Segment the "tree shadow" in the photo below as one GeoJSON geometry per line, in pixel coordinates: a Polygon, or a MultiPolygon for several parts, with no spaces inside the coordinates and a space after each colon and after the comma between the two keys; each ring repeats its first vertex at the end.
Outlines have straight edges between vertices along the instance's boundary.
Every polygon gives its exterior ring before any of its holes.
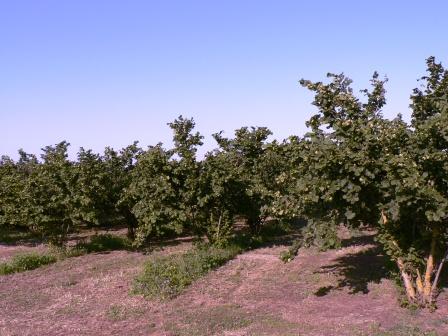
{"type": "Polygon", "coordinates": [[[360,252],[348,254],[335,259],[333,264],[324,266],[314,273],[319,274],[324,274],[331,273],[337,276],[338,280],[337,284],[333,286],[327,286],[319,288],[314,294],[317,296],[322,296],[326,295],[333,290],[339,290],[344,288],[348,288],[350,294],[362,293],[366,294],[369,292],[368,285],[372,283],[379,284],[383,278],[387,278],[390,273],[392,265],[389,258],[387,257],[379,246],[374,244],[372,235],[368,235],[347,239],[344,243],[345,246],[356,245],[366,246],[366,248],[360,252]]]}
{"type": "Polygon", "coordinates": [[[321,287],[315,292],[314,293],[315,296],[321,297],[326,295],[332,290],[335,288],[334,286],[330,285],[331,286],[327,286],[321,287]]]}
{"type": "Polygon", "coordinates": [[[157,240],[149,241],[145,242],[139,249],[140,250],[146,250],[144,249],[151,251],[155,249],[162,249],[162,250],[166,247],[179,246],[177,245],[185,244],[189,244],[198,241],[198,238],[192,235],[188,235],[186,236],[182,236],[174,238],[167,238],[163,239],[163,238],[157,240]]]}
{"type": "Polygon", "coordinates": [[[342,247],[356,246],[371,245],[376,245],[376,243],[374,239],[375,235],[375,231],[365,231],[361,234],[360,234],[353,236],[349,237],[351,238],[342,239],[341,244],[342,247]]]}
{"type": "Polygon", "coordinates": [[[271,247],[279,245],[290,245],[300,237],[301,237],[301,230],[307,225],[307,221],[300,218],[296,218],[285,221],[282,221],[275,219],[266,220],[264,225],[261,230],[259,235],[262,241],[261,247],[271,247]]]}
{"type": "Polygon", "coordinates": [[[21,246],[34,247],[43,243],[44,241],[41,235],[32,232],[24,228],[20,228],[4,226],[0,226],[0,246],[21,246]]]}
{"type": "Polygon", "coordinates": [[[258,232],[254,234],[248,230],[242,230],[236,231],[234,236],[230,239],[229,243],[239,246],[242,250],[247,250],[259,248],[268,248],[283,245],[290,245],[301,236],[301,229],[304,225],[302,221],[297,221],[285,223],[274,219],[272,219],[264,222],[264,223],[258,232]]]}

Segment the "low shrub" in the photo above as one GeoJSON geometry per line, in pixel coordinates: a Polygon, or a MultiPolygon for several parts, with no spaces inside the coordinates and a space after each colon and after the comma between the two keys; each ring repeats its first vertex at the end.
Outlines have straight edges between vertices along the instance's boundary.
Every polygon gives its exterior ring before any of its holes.
{"type": "Polygon", "coordinates": [[[225,248],[218,248],[207,245],[203,245],[195,247],[186,253],[164,256],[155,256],[145,263],[144,270],[134,281],[133,292],[137,294],[143,294],[145,297],[167,299],[178,295],[181,291],[195,280],[212,270],[221,266],[241,252],[241,250],[238,246],[230,245],[225,248]]]}
{"type": "Polygon", "coordinates": [[[35,269],[48,264],[54,263],[57,259],[54,255],[48,254],[28,253],[30,254],[23,254],[14,256],[11,261],[7,262],[0,263],[0,274],[3,275],[35,269]]]}

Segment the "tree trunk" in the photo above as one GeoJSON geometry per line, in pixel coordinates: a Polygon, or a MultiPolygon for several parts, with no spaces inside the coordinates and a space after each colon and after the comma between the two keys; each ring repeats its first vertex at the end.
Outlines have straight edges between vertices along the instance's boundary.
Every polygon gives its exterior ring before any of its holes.
{"type": "MultiPolygon", "coordinates": [[[[401,257],[398,257],[396,261],[398,267],[402,278],[406,293],[407,296],[409,301],[414,302],[416,301],[416,297],[415,286],[414,287],[412,276],[406,272],[406,269],[403,261],[401,257]]],[[[383,224],[383,225],[387,225],[388,221],[387,217],[384,212],[385,211],[381,211],[381,217],[383,224]]],[[[418,291],[422,290],[423,287],[421,283],[421,277],[419,283],[417,279],[417,283],[416,286],[418,291]]],[[[398,245],[394,240],[393,243],[398,249],[398,245]]]]}
{"type": "Polygon", "coordinates": [[[219,242],[220,240],[220,232],[222,217],[222,209],[221,211],[218,222],[217,232],[216,237],[216,241],[219,242]]]}
{"type": "Polygon", "coordinates": [[[134,241],[136,236],[136,230],[138,226],[138,222],[137,219],[132,212],[127,210],[122,210],[122,214],[125,219],[127,227],[127,237],[132,241],[134,241]]]}
{"type": "Polygon", "coordinates": [[[425,304],[431,303],[432,297],[432,285],[431,281],[432,275],[434,271],[434,257],[436,250],[437,231],[433,230],[432,238],[431,243],[430,252],[427,259],[426,268],[424,279],[424,282],[423,295],[422,299],[425,304]]]}
{"type": "Polygon", "coordinates": [[[423,295],[424,287],[423,282],[419,269],[417,269],[417,271],[416,286],[418,295],[421,296],[423,295]]]}
{"type": "Polygon", "coordinates": [[[397,258],[397,263],[405,288],[406,294],[409,300],[413,302],[416,300],[416,294],[412,279],[412,277],[406,272],[404,264],[401,258],[397,258]]]}
{"type": "Polygon", "coordinates": [[[437,270],[436,275],[433,282],[431,292],[432,290],[432,294],[434,297],[434,294],[438,285],[439,278],[444,264],[447,261],[448,257],[448,249],[447,249],[444,256],[440,262],[437,270]]]}
{"type": "MultiPolygon", "coordinates": [[[[437,240],[439,236],[438,228],[434,228],[432,232],[430,251],[426,263],[426,268],[423,280],[419,271],[417,268],[415,282],[412,276],[406,271],[404,262],[399,256],[396,261],[404,284],[407,296],[410,301],[417,302],[424,305],[432,304],[433,294],[437,286],[437,284],[440,274],[442,265],[448,255],[448,250],[446,255],[439,266],[434,282],[431,282],[435,267],[435,256],[437,244],[437,240]]],[[[388,221],[387,217],[383,211],[381,211],[381,217],[383,225],[387,225],[388,221]]],[[[398,247],[398,244],[394,241],[391,242],[398,247]]]]}

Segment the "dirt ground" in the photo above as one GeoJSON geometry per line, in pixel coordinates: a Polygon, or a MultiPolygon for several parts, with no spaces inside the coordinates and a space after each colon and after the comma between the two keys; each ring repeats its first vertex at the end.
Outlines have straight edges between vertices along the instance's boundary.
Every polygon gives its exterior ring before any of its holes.
{"type": "MultiPolygon", "coordinates": [[[[181,295],[167,302],[149,301],[140,296],[130,295],[131,281],[140,270],[147,256],[137,252],[119,251],[86,255],[67,259],[36,270],[0,277],[0,336],[53,335],[168,335],[172,336],[215,335],[235,336],[240,335],[311,335],[316,336],[345,335],[349,336],[388,335],[448,335],[448,294],[442,293],[438,300],[439,308],[434,312],[400,308],[398,290],[391,280],[385,278],[385,259],[373,243],[372,236],[368,235],[348,240],[342,250],[321,252],[311,249],[302,250],[296,259],[286,265],[277,258],[285,246],[271,246],[247,252],[196,282],[181,295]]],[[[154,253],[169,253],[187,249],[190,243],[182,243],[154,253]]],[[[13,247],[0,245],[0,256],[12,255],[13,247]]]]}

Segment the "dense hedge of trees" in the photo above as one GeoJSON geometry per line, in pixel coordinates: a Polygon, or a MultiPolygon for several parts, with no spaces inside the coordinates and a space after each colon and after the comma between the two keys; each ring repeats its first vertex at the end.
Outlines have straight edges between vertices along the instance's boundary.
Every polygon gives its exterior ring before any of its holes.
{"type": "Polygon", "coordinates": [[[308,224],[303,233],[303,243],[318,243],[325,248],[338,247],[337,228],[342,224],[351,227],[363,225],[376,227],[378,240],[392,260],[396,262],[409,300],[422,305],[431,304],[436,294],[442,267],[447,255],[448,183],[448,72],[432,57],[427,60],[427,74],[411,95],[412,120],[409,125],[398,115],[393,121],[383,117],[381,110],[385,104],[385,82],[375,73],[371,81],[371,89],[362,91],[361,99],[354,94],[350,79],[341,74],[328,74],[329,83],[301,80],[301,84],[315,94],[313,103],[319,111],[306,123],[310,130],[304,137],[292,136],[282,142],[269,141],[270,130],[263,127],[237,129],[233,138],[225,138],[222,133],[213,134],[218,147],[199,160],[196,153],[204,138],[194,130],[194,120],[180,117],[168,125],[173,131],[174,148],[166,149],[161,143],[143,150],[135,143],[119,151],[107,147],[102,155],[80,148],[76,161],[69,160],[67,154],[68,142],[43,148],[40,157],[20,151],[17,162],[4,155],[0,162],[0,225],[25,227],[44,236],[54,243],[63,244],[69,231],[85,226],[106,226],[125,225],[136,246],[167,235],[187,233],[207,237],[213,244],[224,245],[232,234],[235,217],[245,218],[251,232],[256,234],[267,218],[305,218],[308,224]]]}
{"type": "Polygon", "coordinates": [[[173,132],[174,147],[166,150],[161,143],[143,150],[136,142],[118,152],[107,147],[102,155],[80,147],[76,161],[69,160],[67,153],[69,144],[65,142],[43,148],[40,160],[34,155],[19,151],[20,159],[15,161],[4,155],[0,162],[0,225],[24,227],[41,234],[55,244],[64,244],[67,234],[72,230],[83,227],[127,225],[129,236],[138,247],[146,242],[169,235],[187,233],[208,237],[209,241],[217,245],[224,244],[232,233],[234,217],[238,215],[246,218],[252,232],[256,232],[266,216],[270,198],[270,186],[275,180],[276,168],[282,161],[276,158],[275,144],[268,144],[267,139],[271,132],[265,128],[242,128],[237,130],[233,139],[224,138],[221,133],[214,135],[219,148],[207,154],[203,160],[197,160],[197,148],[202,145],[202,136],[194,131],[194,121],[181,116],[169,125],[173,132]]]}

